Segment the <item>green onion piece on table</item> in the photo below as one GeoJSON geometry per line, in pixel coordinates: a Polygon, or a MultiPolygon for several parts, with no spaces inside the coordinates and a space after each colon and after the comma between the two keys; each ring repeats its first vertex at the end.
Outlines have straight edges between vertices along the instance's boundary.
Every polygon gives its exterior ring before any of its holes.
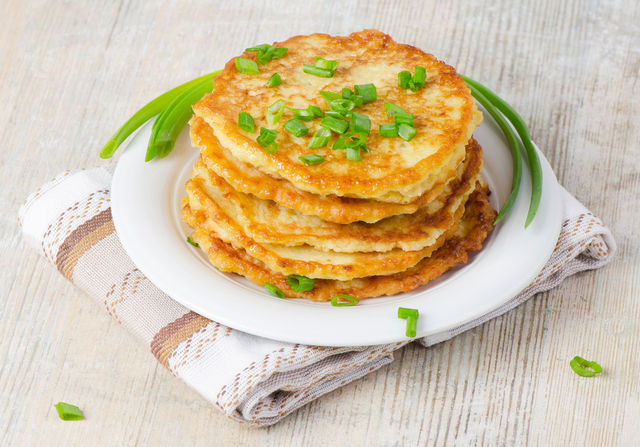
{"type": "Polygon", "coordinates": [[[245,112],[240,112],[238,119],[238,126],[243,130],[250,133],[255,133],[255,124],[253,119],[249,113],[245,112]]]}
{"type": "Polygon", "coordinates": [[[282,80],[280,75],[276,72],[271,76],[267,82],[266,86],[269,87],[273,87],[278,86],[282,84],[282,80]]]}
{"type": "Polygon", "coordinates": [[[345,121],[339,120],[331,116],[327,116],[320,122],[320,126],[321,126],[336,132],[336,133],[343,134],[348,128],[349,124],[345,121]]]}
{"type": "Polygon", "coordinates": [[[294,118],[289,120],[284,124],[283,128],[293,135],[297,137],[301,137],[307,134],[309,130],[300,120],[294,118]]]}
{"type": "Polygon", "coordinates": [[[84,419],[83,415],[81,411],[77,406],[61,402],[54,405],[59,415],[60,419],[67,421],[74,421],[84,419]]]}
{"type": "Polygon", "coordinates": [[[278,298],[284,298],[284,293],[278,288],[272,284],[267,282],[264,286],[265,290],[270,294],[278,298]]]}
{"type": "Polygon", "coordinates": [[[250,59],[239,57],[238,56],[235,60],[236,69],[239,73],[247,75],[255,75],[259,74],[259,70],[258,66],[256,62],[250,59]]]}
{"type": "Polygon", "coordinates": [[[414,74],[412,78],[411,79],[416,86],[420,87],[424,87],[426,83],[426,71],[424,67],[420,66],[416,66],[414,69],[414,74]]]}
{"type": "Polygon", "coordinates": [[[321,163],[325,161],[325,158],[319,155],[311,155],[303,156],[299,157],[299,160],[303,162],[304,164],[309,165],[317,164],[321,163]]]}
{"type": "Polygon", "coordinates": [[[593,361],[587,361],[579,356],[575,356],[570,362],[570,366],[574,372],[580,376],[585,377],[591,377],[602,372],[602,368],[599,364],[593,361]],[[592,369],[585,369],[590,368],[592,369]]]}
{"type": "Polygon", "coordinates": [[[417,134],[417,130],[411,126],[403,123],[398,125],[398,136],[399,136],[403,139],[408,142],[412,140],[415,136],[417,134]]]}
{"type": "Polygon", "coordinates": [[[374,84],[370,83],[370,84],[355,85],[354,88],[355,94],[361,96],[363,99],[363,103],[371,102],[377,100],[377,90],[374,84]]]}
{"type": "Polygon", "coordinates": [[[275,102],[266,109],[266,119],[268,124],[273,125],[277,123],[283,115],[284,111],[285,101],[283,100],[278,100],[275,102]]]}
{"type": "Polygon", "coordinates": [[[291,275],[287,277],[287,282],[294,292],[298,293],[312,290],[315,285],[315,280],[304,276],[295,275],[291,275]]]}
{"type": "Polygon", "coordinates": [[[326,128],[322,128],[317,130],[310,140],[308,144],[308,148],[320,148],[326,146],[329,142],[331,135],[331,131],[326,128]]]}
{"type": "Polygon", "coordinates": [[[385,137],[397,137],[398,135],[398,125],[394,123],[390,123],[386,124],[381,124],[379,127],[379,132],[380,136],[385,137]]]}
{"type": "Polygon", "coordinates": [[[190,244],[195,247],[199,247],[199,244],[195,242],[189,237],[188,236],[186,241],[190,244]]]}
{"type": "MultiPolygon", "coordinates": [[[[530,136],[529,130],[521,116],[506,102],[490,90],[478,82],[464,76],[462,77],[472,91],[473,96],[486,106],[476,93],[486,98],[485,101],[490,101],[513,125],[517,132],[524,146],[527,156],[532,179],[532,191],[530,205],[525,225],[526,229],[534,218],[537,212],[542,192],[542,170],[540,160],[537,151],[534,146],[530,136]]],[[[516,162],[514,159],[514,166],[516,162]]]]}
{"type": "Polygon", "coordinates": [[[410,72],[405,70],[398,73],[398,87],[404,90],[408,89],[409,87],[409,80],[410,82],[412,76],[410,72]]]}
{"type": "Polygon", "coordinates": [[[356,298],[347,294],[338,294],[340,295],[333,296],[331,300],[331,305],[335,307],[348,307],[356,305],[359,303],[359,300],[356,298]],[[346,303],[340,303],[338,302],[339,298],[341,300],[349,301],[346,303]]]}

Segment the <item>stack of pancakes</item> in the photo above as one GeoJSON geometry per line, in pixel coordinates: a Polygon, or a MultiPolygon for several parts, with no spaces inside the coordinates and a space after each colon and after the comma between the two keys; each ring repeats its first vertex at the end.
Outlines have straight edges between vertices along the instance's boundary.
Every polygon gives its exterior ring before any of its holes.
{"type": "MultiPolygon", "coordinates": [[[[190,132],[193,145],[202,153],[186,186],[188,196],[183,199],[182,217],[195,230],[190,237],[207,253],[212,265],[223,271],[241,274],[260,286],[271,282],[288,297],[301,297],[325,302],[337,294],[348,294],[359,299],[406,292],[426,283],[458,264],[466,262],[468,251],[478,250],[492,227],[496,214],[489,206],[487,185],[481,180],[482,150],[471,134],[483,118],[462,79],[448,65],[413,47],[396,43],[384,33],[368,30],[345,37],[335,37],[319,34],[295,37],[274,46],[289,48],[286,55],[260,66],[260,74],[246,75],[238,72],[232,59],[215,81],[215,89],[195,105],[190,132]],[[309,140],[319,128],[322,117],[303,123],[310,129],[307,135],[297,138],[282,127],[295,113],[288,108],[277,124],[267,124],[265,109],[279,99],[288,107],[305,110],[310,104],[329,109],[319,92],[328,91],[337,93],[360,84],[375,84],[378,99],[353,109],[371,118],[371,130],[360,162],[346,159],[345,150],[331,150],[332,143],[340,136],[334,133],[327,147],[308,149],[309,140]],[[383,106],[389,101],[414,115],[415,137],[408,142],[399,137],[381,137],[378,125],[393,122],[383,106]],[[413,72],[416,65],[426,68],[427,84],[415,92],[398,88],[398,73],[404,70],[413,72]],[[303,64],[313,64],[316,57],[340,62],[331,79],[303,73],[303,64]],[[261,127],[278,131],[276,153],[270,153],[256,141],[261,127]],[[290,274],[316,279],[313,290],[296,293],[286,281],[290,274]],[[255,121],[255,133],[246,132],[237,125],[239,112],[248,112],[255,121]],[[307,165],[298,158],[311,154],[325,157],[323,163],[307,165]],[[277,71],[283,84],[266,88],[267,80],[277,71]]],[[[255,53],[243,53],[242,57],[255,60],[255,53]]]]}

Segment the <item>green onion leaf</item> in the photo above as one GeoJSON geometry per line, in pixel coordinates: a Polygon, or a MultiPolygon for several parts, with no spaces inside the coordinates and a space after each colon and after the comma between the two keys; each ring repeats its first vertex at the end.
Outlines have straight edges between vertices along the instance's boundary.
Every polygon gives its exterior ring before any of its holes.
{"type": "Polygon", "coordinates": [[[346,158],[351,161],[357,162],[361,161],[361,148],[359,147],[347,147],[346,152],[346,158]]]}
{"type": "Polygon", "coordinates": [[[602,368],[599,364],[593,361],[587,361],[579,356],[575,356],[570,362],[570,366],[574,372],[580,376],[585,377],[591,377],[602,372],[602,368]],[[585,369],[590,368],[592,369],[585,369]]]}
{"type": "Polygon", "coordinates": [[[349,114],[343,114],[335,110],[327,110],[324,112],[325,116],[334,118],[339,120],[343,120],[346,121],[349,114]]]}
{"type": "Polygon", "coordinates": [[[370,133],[371,126],[371,122],[370,118],[366,115],[355,112],[352,112],[352,116],[349,125],[349,129],[356,132],[362,132],[368,134],[370,133]]]}
{"type": "Polygon", "coordinates": [[[396,113],[406,114],[410,114],[400,107],[392,103],[388,102],[387,101],[384,105],[386,114],[389,116],[394,117],[396,113]]]}
{"type": "Polygon", "coordinates": [[[315,280],[304,276],[295,275],[291,275],[287,277],[287,282],[294,292],[298,293],[312,290],[315,285],[315,280]]]}
{"type": "Polygon", "coordinates": [[[323,98],[329,107],[330,105],[331,107],[331,101],[339,99],[343,99],[341,95],[333,92],[325,91],[321,91],[320,93],[323,98]]]}
{"type": "Polygon", "coordinates": [[[389,123],[391,124],[381,124],[379,127],[379,132],[380,136],[385,137],[397,137],[398,135],[398,125],[394,123],[389,123]]]}
{"type": "Polygon", "coordinates": [[[417,130],[411,126],[408,125],[403,123],[398,126],[398,136],[399,136],[403,139],[408,142],[412,140],[415,136],[417,134],[417,130]]]}
{"type": "Polygon", "coordinates": [[[254,75],[259,74],[258,64],[253,60],[240,57],[235,58],[236,69],[239,73],[247,75],[254,75]]]}
{"type": "Polygon", "coordinates": [[[238,120],[238,126],[243,130],[250,133],[255,133],[255,124],[253,119],[249,113],[245,112],[240,112],[238,120]]]}
{"type": "Polygon", "coordinates": [[[409,80],[410,82],[412,76],[410,72],[405,70],[398,73],[398,84],[399,88],[405,90],[409,88],[409,80]]]}
{"type": "Polygon", "coordinates": [[[335,110],[343,114],[345,114],[353,109],[355,106],[354,102],[346,99],[335,99],[337,100],[332,100],[330,103],[330,107],[334,110],[335,110]]]}
{"type": "Polygon", "coordinates": [[[331,116],[327,116],[321,121],[320,126],[321,126],[334,131],[337,133],[342,134],[346,131],[349,126],[347,122],[339,120],[331,116]]]}
{"type": "Polygon", "coordinates": [[[265,290],[270,294],[278,298],[283,298],[285,297],[283,292],[278,288],[272,284],[267,282],[264,286],[265,290]]]}
{"type": "Polygon", "coordinates": [[[317,164],[321,163],[325,161],[325,158],[321,156],[317,155],[313,154],[315,155],[302,156],[298,159],[304,163],[304,164],[309,165],[317,164]]]}
{"type": "Polygon", "coordinates": [[[406,124],[410,126],[414,126],[414,115],[405,113],[396,113],[394,117],[394,119],[395,123],[399,125],[402,124],[406,124]]]}
{"type": "Polygon", "coordinates": [[[411,316],[407,318],[406,329],[406,336],[410,338],[412,338],[416,337],[417,327],[417,318],[411,317],[411,316]]]}
{"type": "Polygon", "coordinates": [[[256,52],[260,54],[263,54],[266,50],[270,48],[270,45],[266,44],[261,44],[253,47],[247,48],[243,51],[248,52],[256,52]]]}
{"type": "Polygon", "coordinates": [[[188,236],[186,241],[190,244],[195,247],[199,247],[199,244],[195,242],[189,237],[188,236]]]}
{"type": "Polygon", "coordinates": [[[412,92],[417,92],[418,88],[419,90],[419,85],[418,85],[412,80],[410,80],[409,83],[409,87],[412,92]]]}
{"type": "Polygon", "coordinates": [[[356,305],[359,303],[359,300],[356,298],[347,294],[338,294],[340,295],[333,296],[331,300],[331,305],[335,307],[348,307],[356,305]],[[349,301],[346,303],[338,303],[338,299],[349,301]]]}
{"type": "Polygon", "coordinates": [[[278,100],[266,109],[266,119],[268,124],[273,125],[279,121],[282,116],[284,111],[285,101],[283,100],[278,100]]]}
{"type": "Polygon", "coordinates": [[[314,67],[315,67],[328,70],[332,72],[332,76],[336,70],[338,66],[339,62],[334,60],[327,60],[316,56],[315,59],[314,67]]]}
{"type": "Polygon", "coordinates": [[[329,70],[325,69],[323,69],[307,64],[303,64],[303,71],[308,74],[310,74],[321,77],[330,78],[333,76],[333,72],[329,70]]]}
{"type": "Polygon", "coordinates": [[[377,90],[374,84],[370,83],[370,84],[355,85],[354,88],[355,94],[361,96],[363,99],[363,103],[371,102],[377,100],[377,90]]]}
{"type": "Polygon", "coordinates": [[[412,317],[417,319],[419,316],[419,312],[417,309],[413,309],[400,307],[398,309],[398,318],[407,319],[405,318],[412,317]]]}
{"type": "Polygon", "coordinates": [[[266,85],[268,87],[273,87],[278,86],[282,84],[282,80],[280,75],[276,71],[269,79],[266,85]]]}
{"type": "Polygon", "coordinates": [[[426,71],[424,67],[420,66],[416,66],[414,69],[414,74],[411,80],[416,86],[420,87],[424,87],[426,83],[426,71]]]}
{"type": "Polygon", "coordinates": [[[271,154],[275,153],[277,149],[277,145],[275,141],[278,131],[264,128],[265,127],[261,127],[260,131],[260,135],[258,136],[256,141],[263,147],[266,149],[267,153],[271,154]]]}
{"type": "Polygon", "coordinates": [[[283,128],[292,134],[297,137],[301,137],[307,134],[309,130],[300,120],[294,118],[287,121],[284,125],[283,128]]]}
{"type": "Polygon", "coordinates": [[[310,140],[308,144],[308,148],[320,148],[326,146],[329,142],[331,135],[331,131],[326,128],[318,129],[310,140]]]}
{"type": "Polygon", "coordinates": [[[342,89],[341,94],[342,98],[345,99],[351,100],[355,95],[355,93],[348,88],[347,89],[346,87],[342,89]]]}
{"type": "Polygon", "coordinates": [[[307,111],[308,111],[312,113],[317,117],[324,117],[324,114],[320,108],[321,107],[319,107],[315,105],[309,105],[307,109],[307,111]]]}
{"type": "Polygon", "coordinates": [[[83,419],[83,415],[81,411],[77,406],[61,402],[54,405],[59,415],[60,419],[67,421],[74,421],[83,419]]]}
{"type": "Polygon", "coordinates": [[[346,148],[352,148],[360,146],[364,146],[364,142],[368,134],[364,133],[354,132],[348,132],[334,142],[332,149],[335,150],[346,148]],[[357,134],[358,139],[354,139],[357,134]]]}

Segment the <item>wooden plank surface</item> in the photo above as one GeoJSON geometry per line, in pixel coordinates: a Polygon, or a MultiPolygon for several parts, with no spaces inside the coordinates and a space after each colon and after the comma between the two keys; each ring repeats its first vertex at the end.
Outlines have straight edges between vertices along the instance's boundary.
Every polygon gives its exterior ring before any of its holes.
{"type": "Polygon", "coordinates": [[[15,446],[76,445],[107,446],[250,446],[575,445],[638,445],[640,434],[640,382],[637,378],[640,347],[640,144],[640,2],[619,0],[515,1],[312,1],[194,2],[3,0],[0,4],[0,403],[0,444],[15,446]],[[150,99],[176,85],[220,67],[250,44],[283,40],[293,35],[315,32],[343,35],[366,28],[378,28],[402,42],[421,47],[495,90],[521,112],[563,186],[606,222],[617,239],[619,251],[612,263],[599,271],[582,273],[499,318],[432,348],[406,346],[390,365],[307,405],[275,426],[264,429],[248,429],[230,421],[161,366],[142,345],[23,243],[16,217],[25,196],[61,171],[104,164],[97,156],[101,146],[124,120],[150,99]],[[578,378],[567,365],[574,355],[597,360],[606,372],[592,379],[578,378]],[[59,400],[80,404],[87,418],[81,422],[61,422],[51,405],[59,400]]]}

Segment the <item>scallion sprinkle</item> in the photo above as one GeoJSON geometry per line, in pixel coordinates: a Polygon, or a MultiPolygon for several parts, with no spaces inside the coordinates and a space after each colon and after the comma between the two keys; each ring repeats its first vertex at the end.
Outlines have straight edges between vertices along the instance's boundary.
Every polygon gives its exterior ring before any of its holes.
{"type": "Polygon", "coordinates": [[[379,127],[379,132],[380,136],[385,137],[397,137],[398,135],[398,125],[394,123],[391,123],[387,124],[381,124],[379,127]]]}
{"type": "Polygon", "coordinates": [[[270,49],[270,45],[266,44],[261,44],[253,47],[247,48],[243,51],[248,52],[257,52],[261,54],[265,52],[269,47],[270,49]]]}
{"type": "Polygon", "coordinates": [[[337,99],[330,102],[330,106],[332,109],[344,114],[352,110],[355,106],[354,102],[350,100],[346,99],[337,99]]]}
{"type": "Polygon", "coordinates": [[[342,98],[350,100],[355,96],[355,93],[348,88],[344,87],[341,92],[342,96],[342,98]]]}
{"type": "Polygon", "coordinates": [[[409,80],[410,82],[412,76],[410,72],[405,70],[398,73],[398,84],[399,88],[405,90],[409,88],[409,80]]]}
{"type": "Polygon", "coordinates": [[[307,64],[303,64],[303,71],[308,74],[310,74],[321,77],[330,78],[333,76],[333,72],[329,70],[320,68],[307,64]]]}
{"type": "Polygon", "coordinates": [[[325,161],[325,158],[321,156],[317,155],[313,154],[315,155],[302,156],[298,159],[304,163],[304,164],[309,165],[317,164],[321,163],[325,161]]]}
{"type": "Polygon", "coordinates": [[[255,133],[255,124],[253,119],[249,113],[245,112],[240,112],[238,119],[238,126],[243,130],[250,133],[255,133]]]}
{"type": "Polygon", "coordinates": [[[325,91],[321,91],[320,93],[323,98],[329,107],[331,105],[331,101],[339,99],[343,99],[341,95],[333,92],[325,91]]]}
{"type": "Polygon", "coordinates": [[[414,126],[414,115],[406,113],[396,113],[394,117],[394,119],[395,123],[399,125],[402,124],[406,124],[410,126],[414,126]]]}
{"type": "Polygon", "coordinates": [[[579,356],[575,356],[570,362],[570,366],[574,372],[580,376],[585,377],[591,377],[602,372],[602,368],[599,364],[593,361],[587,361],[579,356]],[[585,369],[590,368],[592,369],[585,369]]]}
{"type": "Polygon", "coordinates": [[[389,116],[394,117],[396,113],[408,114],[410,114],[400,107],[392,103],[388,102],[387,101],[384,105],[386,114],[389,116]]]}
{"type": "Polygon", "coordinates": [[[349,125],[347,122],[339,120],[331,116],[327,116],[320,122],[320,126],[321,126],[336,132],[336,133],[343,134],[347,129],[349,125]]]}
{"type": "Polygon", "coordinates": [[[190,244],[195,247],[199,247],[199,244],[195,242],[189,237],[187,237],[186,241],[190,244]]]}
{"type": "Polygon", "coordinates": [[[269,79],[266,85],[268,87],[273,87],[278,86],[282,84],[282,80],[280,75],[276,71],[269,79]]]}
{"type": "Polygon", "coordinates": [[[412,140],[415,136],[417,134],[417,130],[411,126],[408,125],[403,123],[403,124],[398,125],[398,136],[399,136],[403,139],[408,142],[412,140]]]}
{"type": "Polygon", "coordinates": [[[331,305],[335,307],[348,307],[356,305],[359,303],[359,300],[356,298],[347,294],[338,294],[340,295],[333,296],[331,300],[331,305]],[[338,303],[339,299],[349,301],[346,303],[338,303]]]}
{"type": "Polygon", "coordinates": [[[315,285],[315,280],[304,276],[295,275],[291,275],[287,277],[287,282],[294,292],[298,293],[312,290],[315,285]]]}
{"type": "Polygon", "coordinates": [[[274,125],[279,121],[282,116],[284,111],[285,101],[283,100],[278,100],[266,109],[266,119],[269,125],[274,125]]]}
{"type": "Polygon", "coordinates": [[[283,128],[292,134],[297,137],[301,137],[307,134],[309,130],[300,120],[294,118],[289,120],[284,124],[283,128]]]}
{"type": "Polygon", "coordinates": [[[349,116],[349,113],[344,114],[339,112],[335,110],[327,110],[324,112],[326,117],[332,117],[339,120],[343,120],[346,121],[348,116],[349,116]]]}
{"type": "Polygon", "coordinates": [[[414,69],[414,74],[411,80],[416,86],[420,87],[424,87],[426,83],[426,71],[424,67],[420,66],[416,66],[414,69]]]}
{"type": "Polygon", "coordinates": [[[317,130],[310,140],[308,144],[308,148],[320,148],[326,146],[329,142],[331,135],[331,131],[326,128],[322,128],[317,130]]]}
{"type": "Polygon", "coordinates": [[[254,75],[259,74],[258,66],[256,62],[250,59],[239,57],[235,59],[236,68],[239,73],[247,75],[254,75]]]}
{"type": "Polygon", "coordinates": [[[267,150],[267,153],[272,154],[277,150],[277,146],[275,142],[275,139],[278,133],[278,131],[261,127],[260,131],[260,135],[258,136],[256,141],[263,147],[267,150]]]}
{"type": "Polygon", "coordinates": [[[371,102],[377,100],[377,92],[376,88],[374,84],[370,83],[370,84],[355,85],[354,88],[355,94],[361,96],[363,99],[363,103],[371,102]]]}
{"type": "Polygon", "coordinates": [[[371,127],[371,122],[370,118],[366,115],[355,112],[352,112],[352,116],[349,125],[349,129],[356,132],[363,132],[369,135],[371,127]]]}
{"type": "Polygon", "coordinates": [[[319,107],[315,105],[309,105],[307,109],[307,111],[308,111],[312,113],[317,117],[324,117],[324,114],[320,108],[321,107],[319,107]]]}
{"type": "Polygon", "coordinates": [[[346,158],[351,161],[357,162],[361,161],[361,148],[356,146],[357,147],[347,147],[346,152],[346,158]]]}
{"type": "Polygon", "coordinates": [[[267,282],[264,286],[265,290],[270,294],[274,296],[279,298],[283,298],[285,297],[283,292],[278,288],[272,284],[267,282]]]}
{"type": "Polygon", "coordinates": [[[83,415],[81,411],[77,406],[61,402],[54,405],[59,415],[60,419],[67,421],[74,421],[83,419],[83,415]]]}

